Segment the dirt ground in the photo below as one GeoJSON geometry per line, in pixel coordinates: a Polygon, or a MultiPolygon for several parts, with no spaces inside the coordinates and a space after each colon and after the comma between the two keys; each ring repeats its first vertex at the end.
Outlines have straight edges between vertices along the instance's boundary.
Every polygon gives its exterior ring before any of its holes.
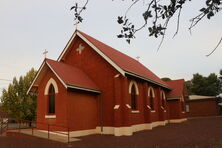
{"type": "Polygon", "coordinates": [[[0,148],[65,148],[69,147],[78,148],[222,148],[222,117],[209,117],[205,118],[198,118],[190,119],[186,122],[178,124],[168,124],[165,126],[157,127],[152,130],[148,130],[134,133],[133,136],[126,136],[116,137],[109,135],[94,135],[82,137],[79,137],[80,141],[73,142],[69,144],[62,143],[48,140],[30,136],[21,134],[11,134],[7,136],[0,136],[0,148]]]}

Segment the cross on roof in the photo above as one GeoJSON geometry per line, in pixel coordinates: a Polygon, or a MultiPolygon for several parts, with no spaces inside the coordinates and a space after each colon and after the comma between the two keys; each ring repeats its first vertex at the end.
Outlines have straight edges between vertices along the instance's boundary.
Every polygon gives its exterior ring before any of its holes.
{"type": "Polygon", "coordinates": [[[78,28],[78,24],[81,22],[77,21],[75,21],[77,22],[73,25],[76,26],[76,31],[78,28]]]}
{"type": "Polygon", "coordinates": [[[45,51],[42,53],[45,55],[45,59],[46,57],[48,52],[45,48],[45,51]]]}
{"type": "Polygon", "coordinates": [[[137,56],[136,58],[139,62],[140,57],[141,56],[137,56]]]}

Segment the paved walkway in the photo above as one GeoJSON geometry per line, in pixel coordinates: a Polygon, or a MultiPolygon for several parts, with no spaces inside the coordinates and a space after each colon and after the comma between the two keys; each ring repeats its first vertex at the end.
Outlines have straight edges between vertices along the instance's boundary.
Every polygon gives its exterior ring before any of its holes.
{"type": "MultiPolygon", "coordinates": [[[[21,129],[20,132],[17,128],[16,130],[10,130],[7,132],[13,132],[20,133],[18,132],[25,134],[34,136],[46,139],[49,139],[55,141],[66,143],[68,143],[68,136],[65,132],[64,134],[62,133],[58,133],[50,132],[48,136],[48,132],[46,131],[41,130],[33,129],[33,132],[32,129],[21,129]]],[[[80,141],[81,140],[76,138],[70,137],[69,139],[69,143],[70,142],[80,141]]]]}

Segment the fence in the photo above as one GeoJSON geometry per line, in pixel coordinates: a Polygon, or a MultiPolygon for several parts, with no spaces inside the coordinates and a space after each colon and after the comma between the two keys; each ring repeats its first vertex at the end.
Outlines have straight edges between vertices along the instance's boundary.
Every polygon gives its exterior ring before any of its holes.
{"type": "Polygon", "coordinates": [[[1,135],[9,130],[18,130],[19,133],[21,133],[21,130],[24,129],[30,129],[31,131],[31,135],[34,136],[34,131],[37,130],[36,127],[37,124],[47,126],[47,131],[46,129],[47,134],[47,138],[50,139],[50,135],[53,134],[58,134],[67,136],[67,141],[69,144],[70,140],[70,131],[69,127],[63,126],[65,125],[51,124],[47,124],[42,122],[32,121],[24,120],[13,118],[9,118],[6,120],[0,119],[0,133],[1,135]],[[68,131],[66,132],[52,130],[56,128],[63,129],[64,131],[68,131]]]}

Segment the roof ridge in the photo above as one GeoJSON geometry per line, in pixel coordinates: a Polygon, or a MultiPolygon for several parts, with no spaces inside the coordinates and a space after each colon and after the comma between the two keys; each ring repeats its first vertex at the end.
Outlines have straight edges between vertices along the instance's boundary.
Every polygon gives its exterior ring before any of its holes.
{"type": "Polygon", "coordinates": [[[112,47],[111,46],[104,43],[85,33],[81,31],[77,30],[77,32],[78,32],[83,36],[89,40],[94,40],[94,42],[98,42],[97,43],[109,48],[116,53],[113,54],[120,54],[120,55],[125,57],[129,59],[127,60],[133,60],[128,62],[133,62],[139,64],[136,66],[140,65],[140,69],[138,66],[138,70],[142,70],[141,68],[145,69],[152,75],[158,79],[159,80],[153,80],[153,79],[146,76],[143,76],[142,74],[135,71],[130,70],[132,69],[127,69],[121,66],[121,64],[117,62],[112,58],[114,57],[111,57],[106,53],[97,46],[99,45],[92,44],[97,48],[101,51],[101,52],[107,56],[117,65],[122,69],[125,71],[133,72],[134,73],[138,75],[151,80],[158,83],[164,85],[162,86],[168,87],[167,83],[166,83],[162,80],[154,73],[150,70],[144,65],[140,62],[124,53],[123,53],[116,49],[112,47]]]}
{"type": "Polygon", "coordinates": [[[85,33],[81,31],[77,30],[77,32],[82,33],[80,34],[86,35],[92,38],[98,42],[99,42],[105,45],[105,46],[109,46],[107,47],[111,48],[117,52],[125,56],[126,56],[131,59],[134,60],[134,61],[139,63],[143,65],[143,64],[138,61],[137,60],[122,52],[121,52],[115,48],[114,48],[111,46],[93,37],[92,36],[85,33]]]}

